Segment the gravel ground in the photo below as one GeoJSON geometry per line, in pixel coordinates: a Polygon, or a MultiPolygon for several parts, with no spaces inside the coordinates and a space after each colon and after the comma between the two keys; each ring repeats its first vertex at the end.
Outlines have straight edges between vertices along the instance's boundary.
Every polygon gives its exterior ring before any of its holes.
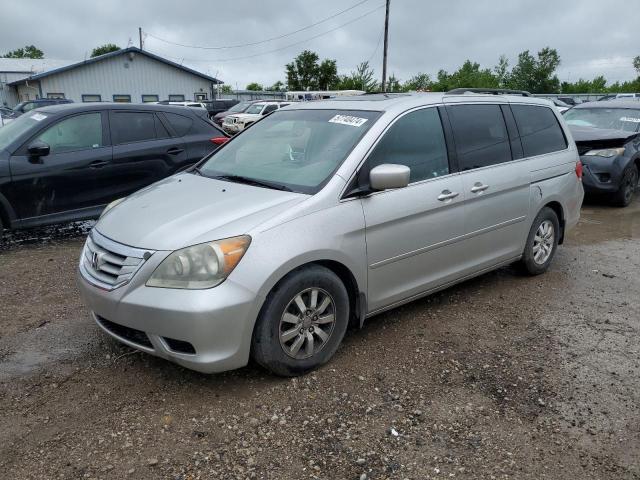
{"type": "Polygon", "coordinates": [[[640,200],[626,210],[586,204],[580,226],[572,231],[547,274],[533,278],[519,276],[512,268],[502,269],[369,320],[361,330],[351,331],[333,361],[315,373],[298,379],[276,379],[254,366],[220,375],[205,376],[124,347],[106,337],[88,319],[88,313],[79,301],[74,275],[87,223],[13,234],[0,245],[0,469],[6,478],[25,479],[197,479],[446,479],[640,479],[640,348],[637,341],[640,325],[640,200]]]}

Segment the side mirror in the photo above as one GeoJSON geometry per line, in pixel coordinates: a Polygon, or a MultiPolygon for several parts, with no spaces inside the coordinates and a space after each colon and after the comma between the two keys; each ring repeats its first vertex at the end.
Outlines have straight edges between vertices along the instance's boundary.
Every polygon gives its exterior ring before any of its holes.
{"type": "Polygon", "coordinates": [[[46,143],[39,140],[36,140],[28,146],[27,150],[30,156],[35,157],[41,157],[46,156],[50,154],[50,146],[46,143]]]}
{"type": "Polygon", "coordinates": [[[369,181],[370,185],[373,190],[383,190],[399,188],[404,188],[409,184],[410,174],[410,168],[404,165],[394,164],[383,164],[373,168],[369,174],[369,181]]]}

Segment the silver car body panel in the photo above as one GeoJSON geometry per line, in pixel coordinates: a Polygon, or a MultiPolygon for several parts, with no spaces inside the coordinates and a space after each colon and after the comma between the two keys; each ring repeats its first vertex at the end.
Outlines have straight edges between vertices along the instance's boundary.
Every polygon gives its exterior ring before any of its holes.
{"type": "Polygon", "coordinates": [[[104,215],[94,228],[102,236],[123,245],[154,252],[125,285],[108,291],[86,281],[81,270],[79,277],[80,292],[94,315],[146,333],[154,347],[144,350],[202,372],[216,372],[244,366],[248,361],[254,324],[267,296],[279,280],[298,267],[314,262],[339,265],[349,270],[358,293],[361,319],[508,263],[521,257],[532,221],[543,206],[552,203],[560,207],[567,230],[577,223],[583,195],[582,186],[575,174],[575,163],[579,159],[571,134],[551,103],[543,99],[471,94],[462,95],[422,94],[413,95],[358,97],[293,104],[284,109],[380,110],[381,114],[322,189],[313,196],[209,179],[192,173],[177,174],[131,196],[104,215]],[[400,189],[377,192],[364,197],[344,198],[350,181],[381,136],[396,119],[414,109],[459,103],[521,103],[551,106],[570,144],[566,150],[416,182],[400,189]],[[221,285],[207,290],[181,290],[146,287],[145,283],[159,264],[174,250],[200,243],[239,235],[251,235],[251,244],[237,267],[221,285]],[[197,354],[180,354],[168,349],[165,337],[191,342],[197,354]],[[445,190],[459,194],[445,201],[437,199],[445,190]],[[471,191],[477,183],[488,186],[485,190],[471,191]]]}

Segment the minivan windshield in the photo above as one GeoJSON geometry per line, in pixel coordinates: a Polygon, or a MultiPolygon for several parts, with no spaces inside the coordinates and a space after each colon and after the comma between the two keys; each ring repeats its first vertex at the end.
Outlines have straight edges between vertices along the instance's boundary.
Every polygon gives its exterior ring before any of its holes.
{"type": "Polygon", "coordinates": [[[196,171],[204,176],[294,191],[301,193],[313,194],[320,190],[373,123],[379,118],[381,112],[361,111],[304,109],[300,110],[279,110],[261,120],[217,150],[196,171]]]}
{"type": "Polygon", "coordinates": [[[0,128],[0,150],[4,150],[10,143],[36,125],[41,121],[47,118],[48,114],[35,111],[36,112],[27,113],[20,116],[16,119],[4,126],[0,128]]]}
{"type": "Polygon", "coordinates": [[[639,131],[640,127],[640,109],[614,108],[575,108],[567,111],[564,115],[565,120],[569,125],[578,126],[583,126],[607,129],[612,129],[633,132],[639,131]]]}

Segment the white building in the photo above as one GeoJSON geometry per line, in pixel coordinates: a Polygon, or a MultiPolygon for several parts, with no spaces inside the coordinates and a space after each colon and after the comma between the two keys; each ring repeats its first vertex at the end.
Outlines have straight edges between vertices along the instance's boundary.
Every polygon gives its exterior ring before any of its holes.
{"type": "Polygon", "coordinates": [[[78,102],[108,101],[139,103],[163,100],[181,101],[190,100],[205,100],[214,98],[215,85],[224,83],[210,76],[135,47],[130,47],[76,63],[47,60],[21,59],[0,59],[0,103],[11,107],[21,101],[43,98],[66,98],[78,102]]]}

